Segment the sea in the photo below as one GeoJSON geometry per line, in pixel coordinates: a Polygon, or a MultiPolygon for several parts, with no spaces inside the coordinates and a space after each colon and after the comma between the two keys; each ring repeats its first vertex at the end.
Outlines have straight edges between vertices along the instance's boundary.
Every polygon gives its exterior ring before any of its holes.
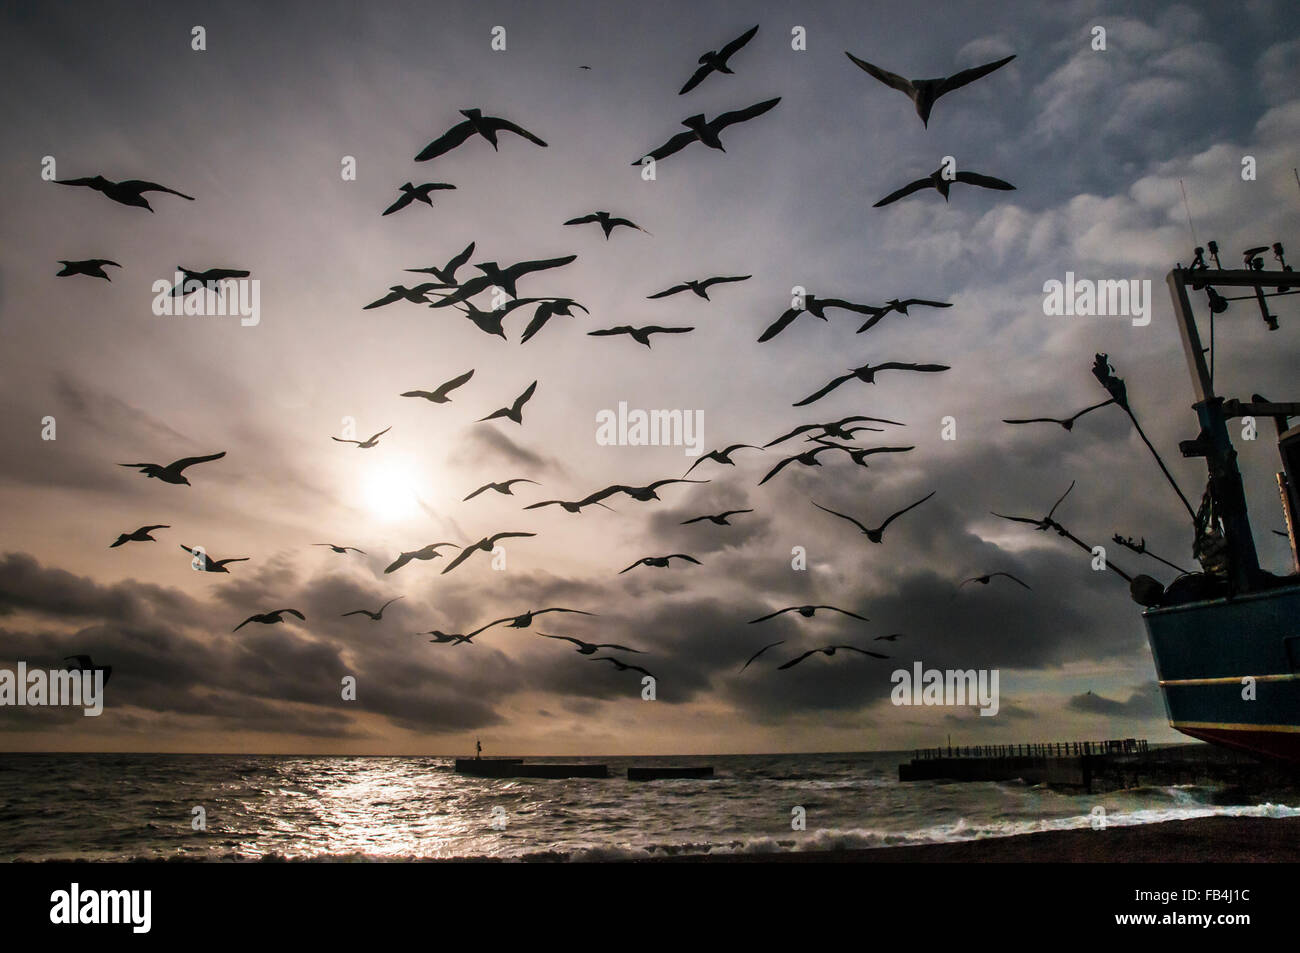
{"type": "Polygon", "coordinates": [[[0,861],[407,861],[428,859],[623,860],[675,854],[831,850],[953,842],[1074,828],[1143,824],[1216,815],[1278,817],[1300,816],[1300,792],[1283,803],[1224,803],[1220,789],[1190,785],[1146,787],[1100,794],[1068,793],[1025,783],[898,782],[897,767],[911,753],[820,754],[637,758],[527,758],[529,762],[606,763],[608,779],[537,780],[472,778],[454,773],[454,759],[442,757],[186,755],[152,754],[0,754],[0,861]],[[628,765],[714,765],[714,779],[635,782],[625,778],[628,765]]]}

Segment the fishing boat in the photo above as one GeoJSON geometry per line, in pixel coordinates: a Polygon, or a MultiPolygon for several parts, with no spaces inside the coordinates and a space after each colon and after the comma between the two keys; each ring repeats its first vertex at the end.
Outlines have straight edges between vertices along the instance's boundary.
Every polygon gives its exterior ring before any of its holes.
{"type": "Polygon", "coordinates": [[[1180,443],[1182,455],[1205,459],[1209,481],[1195,520],[1194,552],[1202,571],[1181,576],[1166,589],[1147,577],[1138,577],[1131,587],[1135,600],[1145,606],[1144,619],[1170,726],[1187,736],[1268,758],[1300,763],[1300,553],[1297,549],[1297,517],[1300,513],[1300,426],[1292,426],[1289,419],[1300,416],[1300,403],[1275,403],[1255,394],[1247,401],[1215,393],[1213,347],[1215,318],[1228,310],[1228,301],[1255,299],[1269,331],[1279,330],[1278,319],[1268,312],[1268,298],[1300,292],[1300,278],[1285,264],[1281,244],[1271,246],[1279,268],[1264,269],[1264,247],[1247,250],[1243,269],[1221,269],[1216,245],[1211,241],[1212,268],[1199,247],[1192,266],[1172,269],[1166,277],[1191,377],[1200,429],[1197,438],[1180,443]],[[1227,422],[1245,417],[1274,424],[1282,465],[1275,478],[1292,561],[1289,574],[1279,575],[1261,569],[1248,515],[1243,484],[1227,422]],[[1206,295],[1211,347],[1204,348],[1190,293],[1206,295]],[[1229,299],[1220,292],[1229,289],[1249,289],[1248,293],[1229,299]]]}

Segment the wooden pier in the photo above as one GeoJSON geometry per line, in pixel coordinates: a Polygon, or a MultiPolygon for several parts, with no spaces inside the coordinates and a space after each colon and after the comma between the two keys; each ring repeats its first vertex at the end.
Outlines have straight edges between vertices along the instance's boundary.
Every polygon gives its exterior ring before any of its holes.
{"type": "Polygon", "coordinates": [[[530,778],[553,779],[576,778],[608,778],[608,766],[604,764],[581,764],[525,763],[522,758],[458,758],[455,762],[456,773],[485,778],[530,778]]]}
{"type": "Polygon", "coordinates": [[[645,781],[675,779],[710,779],[714,777],[714,771],[711,765],[703,766],[629,766],[627,770],[627,779],[631,781],[645,781]]]}
{"type": "Polygon", "coordinates": [[[954,746],[914,750],[911,762],[899,765],[899,781],[945,780],[958,782],[1022,780],[1028,784],[1044,784],[1083,789],[1089,793],[1148,785],[1212,783],[1243,792],[1256,792],[1292,788],[1300,779],[1300,774],[1282,765],[1261,761],[1249,755],[1204,744],[1175,745],[1152,750],[1146,740],[1126,739],[1118,740],[1056,742],[1008,745],[954,746]]]}

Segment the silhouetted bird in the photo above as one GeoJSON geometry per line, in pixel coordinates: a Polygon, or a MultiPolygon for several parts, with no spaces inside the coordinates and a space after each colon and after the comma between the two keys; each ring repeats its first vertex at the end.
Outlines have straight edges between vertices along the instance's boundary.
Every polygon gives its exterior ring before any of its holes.
{"type": "Polygon", "coordinates": [[[882,543],[883,532],[892,521],[931,498],[938,491],[933,491],[924,497],[891,515],[877,528],[868,528],[854,518],[821,506],[813,501],[813,505],[822,510],[854,524],[874,543],[882,543]]]}
{"type": "Polygon", "coordinates": [[[656,491],[663,486],[678,483],[688,483],[701,484],[711,482],[707,480],[690,480],[683,478],[672,478],[657,481],[645,486],[636,487],[621,485],[613,485],[595,495],[598,500],[617,492],[621,492],[634,499],[641,502],[647,502],[660,499],[656,491]]]}
{"type": "Polygon", "coordinates": [[[850,431],[845,429],[845,425],[858,422],[877,422],[900,426],[905,426],[905,424],[886,419],[859,415],[844,417],[838,421],[816,424],[808,424],[797,427],[788,433],[771,441],[764,445],[765,449],[803,433],[813,430],[823,430],[823,436],[835,437],[841,439],[850,439],[852,435],[850,431]]]}
{"type": "Polygon", "coordinates": [[[929,79],[909,80],[875,66],[854,56],[846,51],[846,55],[852,62],[884,84],[902,92],[912,100],[924,125],[928,126],[928,120],[935,101],[941,96],[970,83],[992,72],[1014,59],[1014,54],[1003,59],[959,72],[951,76],[929,79]]]}
{"type": "Polygon", "coordinates": [[[705,300],[710,300],[707,289],[715,284],[739,282],[750,279],[752,275],[742,276],[723,276],[711,277],[700,280],[689,280],[678,284],[660,292],[647,296],[648,300],[658,299],[674,295],[684,291],[691,291],[705,300]]]}
{"type": "Polygon", "coordinates": [[[655,676],[643,667],[638,666],[625,663],[613,657],[597,656],[587,660],[594,661],[608,661],[613,663],[619,671],[633,670],[655,679],[655,676]]]}
{"type": "Polygon", "coordinates": [[[694,327],[670,327],[654,326],[634,327],[625,325],[588,332],[588,336],[604,336],[627,335],[647,347],[651,347],[650,335],[658,333],[670,333],[674,334],[692,332],[694,327]]]}
{"type": "Polygon", "coordinates": [[[373,621],[381,621],[385,610],[394,602],[404,598],[404,596],[399,596],[390,600],[382,605],[379,610],[372,612],[368,610],[361,609],[343,613],[341,617],[345,617],[359,614],[368,616],[373,621]]]}
{"type": "Polygon", "coordinates": [[[400,301],[406,301],[417,304],[429,304],[428,292],[435,289],[449,287],[445,284],[426,282],[410,288],[400,285],[390,286],[390,293],[364,306],[362,310],[369,310],[385,306],[400,301]]]}
{"type": "Polygon", "coordinates": [[[551,607],[539,610],[530,610],[516,616],[502,618],[489,623],[467,634],[471,638],[492,627],[502,623],[510,623],[507,627],[516,628],[526,628],[530,627],[535,616],[551,612],[561,612],[593,616],[593,613],[581,610],[576,610],[560,607],[551,607]]]}
{"type": "Polygon", "coordinates": [[[462,252],[452,258],[445,267],[432,266],[424,268],[406,269],[407,272],[433,274],[445,287],[456,286],[456,272],[467,263],[475,248],[475,242],[471,242],[462,252]]]}
{"type": "Polygon", "coordinates": [[[788,612],[796,612],[804,618],[812,618],[818,609],[824,609],[834,611],[866,622],[871,620],[852,612],[830,605],[804,605],[787,607],[764,616],[749,621],[749,624],[759,623],[776,617],[788,612]]]}
{"type": "Polygon", "coordinates": [[[855,378],[866,383],[875,383],[875,375],[880,371],[892,369],[919,372],[941,372],[950,369],[948,365],[887,362],[876,365],[867,364],[857,368],[851,369],[849,373],[833,379],[827,384],[807,397],[793,404],[792,406],[802,406],[815,402],[843,384],[855,378]]]}
{"type": "Polygon", "coordinates": [[[442,547],[455,547],[456,544],[448,542],[441,542],[427,545],[415,551],[403,552],[383,571],[387,573],[391,573],[403,567],[413,560],[419,560],[426,561],[438,558],[441,554],[437,551],[442,547]]]}
{"type": "Polygon", "coordinates": [[[433,209],[433,199],[429,196],[430,192],[456,188],[445,182],[426,182],[422,185],[413,185],[407,181],[397,188],[402,194],[397,197],[397,201],[383,210],[382,215],[391,215],[395,212],[399,212],[413,202],[421,202],[433,209]]]}
{"type": "Polygon", "coordinates": [[[680,90],[678,95],[683,95],[696,87],[713,72],[732,74],[733,70],[728,67],[728,60],[754,37],[760,27],[756,25],[743,34],[725,45],[719,50],[706,52],[700,56],[697,62],[701,64],[680,90]]]}
{"type": "Polygon", "coordinates": [[[450,643],[455,644],[468,643],[472,644],[471,640],[463,634],[454,634],[444,633],[438,630],[430,630],[432,631],[416,634],[425,635],[432,635],[435,637],[429,640],[432,643],[450,643]]]}
{"type": "Polygon", "coordinates": [[[903,636],[902,632],[893,634],[877,636],[872,640],[876,641],[894,641],[903,636]]]}
{"type": "Polygon", "coordinates": [[[65,661],[74,661],[77,667],[73,671],[86,672],[102,672],[102,686],[106,686],[113,670],[113,666],[96,666],[90,656],[83,654],[65,657],[65,661]]]}
{"type": "Polygon", "coordinates": [[[1058,499],[1046,516],[1040,519],[1008,516],[991,511],[991,514],[1007,520],[1025,523],[1035,526],[1037,530],[1042,531],[1059,526],[1052,520],[1056,510],[1073,489],[1076,481],[1072,482],[1063,495],[1058,499]]]}
{"type": "Polygon", "coordinates": [[[154,530],[162,528],[171,528],[166,524],[157,524],[141,527],[129,534],[119,534],[117,540],[110,545],[110,549],[120,546],[129,541],[157,541],[150,533],[154,530]]]}
{"type": "Polygon", "coordinates": [[[485,537],[477,542],[464,547],[451,563],[443,569],[441,574],[448,573],[470,557],[475,552],[479,551],[491,553],[498,541],[505,538],[513,538],[532,537],[538,534],[523,532],[502,532],[489,537],[485,537]]]}
{"type": "Polygon", "coordinates": [[[683,521],[678,525],[689,525],[698,522],[707,520],[716,525],[725,526],[733,525],[728,521],[728,517],[739,514],[753,512],[753,509],[737,509],[735,510],[729,510],[717,515],[704,515],[683,521]]]}
{"type": "Polygon", "coordinates": [[[757,340],[760,344],[773,338],[786,328],[801,314],[806,312],[824,321],[828,320],[824,312],[831,307],[858,313],[870,313],[872,309],[869,305],[858,304],[842,299],[822,298],[812,295],[803,295],[802,307],[790,307],[774,322],[765,329],[757,340]]]}
{"type": "Polygon", "coordinates": [[[737,450],[746,448],[760,450],[762,449],[753,445],[733,444],[723,449],[711,451],[700,456],[685,473],[684,478],[697,466],[701,463],[710,460],[726,465],[736,466],[734,462],[730,459],[730,455],[737,450]]]}
{"type": "Polygon", "coordinates": [[[788,465],[792,463],[798,463],[803,466],[822,466],[821,462],[817,458],[821,453],[835,448],[828,445],[820,445],[814,448],[781,460],[760,480],[758,485],[762,485],[772,478],[788,465]]]}
{"type": "Polygon", "coordinates": [[[599,491],[579,501],[548,500],[534,503],[524,507],[525,510],[542,508],[552,505],[558,505],[567,512],[576,514],[580,512],[583,507],[590,505],[596,505],[608,509],[612,509],[599,501],[609,495],[603,491],[599,491]]]}
{"type": "Polygon", "coordinates": [[[458,110],[467,119],[455,125],[440,137],[431,142],[417,154],[414,161],[426,161],[443,155],[465,142],[471,135],[479,134],[493,146],[494,150],[498,150],[497,133],[503,131],[510,132],[524,138],[538,146],[546,147],[547,143],[521,127],[512,122],[492,116],[484,116],[480,110],[476,108],[458,110]]]}
{"type": "Polygon", "coordinates": [[[141,180],[127,180],[116,182],[107,179],[100,175],[66,180],[54,180],[56,184],[88,187],[100,192],[113,201],[133,207],[141,207],[153,212],[152,208],[143,196],[143,192],[162,192],[178,196],[187,200],[194,201],[193,197],[157,184],[141,180]]]}
{"type": "Polygon", "coordinates": [[[666,556],[652,557],[643,557],[617,574],[623,574],[639,566],[645,566],[653,568],[668,568],[671,558],[679,558],[700,566],[700,562],[693,557],[685,554],[671,554],[666,556]]]}
{"type": "Polygon", "coordinates": [[[60,277],[82,275],[111,281],[109,275],[103,271],[103,265],[109,265],[117,267],[123,267],[112,260],[104,259],[90,259],[88,260],[57,260],[63,267],[55,276],[60,277]]]}
{"type": "Polygon", "coordinates": [[[551,635],[539,632],[538,635],[545,638],[568,641],[577,646],[577,654],[592,655],[599,649],[609,649],[620,650],[644,655],[642,651],[618,644],[606,643],[590,643],[571,637],[551,635]]]}
{"type": "Polygon", "coordinates": [[[995,190],[1015,190],[1015,186],[1001,179],[967,171],[957,171],[952,179],[944,177],[945,168],[942,167],[926,177],[916,180],[888,195],[872,205],[877,208],[885,206],[914,193],[929,188],[936,189],[948,202],[951,185],[953,181],[995,190]]]}
{"type": "Polygon", "coordinates": [[[542,301],[524,331],[520,339],[521,344],[525,343],[541,330],[554,315],[573,316],[571,309],[575,307],[579,308],[585,313],[590,314],[589,310],[584,306],[570,298],[557,298],[542,301]]]}
{"type": "Polygon", "coordinates": [[[1034,422],[1050,422],[1058,424],[1067,431],[1071,431],[1076,420],[1084,415],[1102,407],[1116,403],[1113,398],[1088,407],[1067,418],[1061,419],[1046,417],[1019,419],[1003,419],[1003,422],[1011,424],[1024,424],[1034,422]]]}
{"type": "Polygon", "coordinates": [[[534,381],[513,403],[509,408],[501,408],[478,420],[478,422],[504,417],[522,426],[522,408],[531,398],[535,392],[538,382],[534,381]]]}
{"type": "Polygon", "coordinates": [[[181,273],[182,279],[171,291],[171,297],[183,297],[201,289],[220,290],[220,282],[248,277],[252,272],[243,269],[213,268],[199,271],[177,266],[177,270],[181,273]]]}
{"type": "Polygon", "coordinates": [[[712,148],[725,152],[719,137],[721,131],[732,124],[752,119],[768,111],[780,102],[780,96],[742,109],[723,113],[709,121],[703,113],[686,118],[681,122],[689,129],[672,137],[661,146],[632,162],[632,166],[641,165],[645,157],[660,160],[679,151],[692,142],[699,141],[712,148]]]}
{"type": "Polygon", "coordinates": [[[979,583],[984,585],[988,585],[991,579],[998,576],[1002,576],[1007,578],[1027,589],[1031,590],[1030,586],[1011,574],[1006,572],[994,572],[981,576],[974,577],[964,580],[958,587],[959,589],[968,583],[974,582],[979,583]]]}
{"type": "Polygon", "coordinates": [[[330,437],[337,442],[346,442],[356,444],[358,449],[365,449],[372,448],[377,445],[379,437],[391,430],[391,424],[390,426],[371,436],[364,441],[359,441],[352,439],[330,437]]]}
{"type": "Polygon", "coordinates": [[[249,557],[228,558],[221,560],[213,560],[206,553],[181,544],[180,548],[196,557],[200,557],[202,561],[200,571],[212,573],[229,573],[225,566],[230,563],[240,561],[248,561],[249,557]]]}
{"type": "Polygon", "coordinates": [[[745,663],[739,671],[742,672],[754,661],[770,649],[779,645],[784,644],[785,640],[779,640],[765,646],[752,655],[745,663]]]}
{"type": "Polygon", "coordinates": [[[502,482],[489,482],[476,489],[463,498],[462,502],[467,501],[484,492],[490,489],[495,491],[504,495],[513,495],[511,489],[512,485],[521,482],[527,482],[531,484],[538,485],[536,481],[524,478],[513,478],[502,482]]]}
{"type": "Polygon", "coordinates": [[[598,223],[602,229],[606,240],[608,240],[613,229],[620,226],[628,227],[648,233],[645,229],[628,219],[621,217],[613,217],[610,212],[602,210],[565,221],[564,225],[568,226],[592,223],[598,223]]]}
{"type": "Polygon", "coordinates": [[[225,456],[225,451],[213,454],[204,456],[183,458],[165,466],[149,463],[118,464],[124,467],[138,468],[139,472],[150,478],[155,478],[167,483],[178,485],[191,485],[181,472],[190,466],[219,459],[225,456]]]}
{"type": "Polygon", "coordinates": [[[334,553],[345,555],[349,551],[354,551],[360,554],[365,554],[365,552],[355,547],[341,546],[330,543],[314,543],[313,546],[325,546],[330,548],[334,553]]]}
{"type": "Polygon", "coordinates": [[[526,275],[534,272],[562,267],[576,260],[576,254],[559,258],[521,262],[502,268],[494,261],[481,262],[473,265],[483,274],[461,283],[455,292],[445,296],[433,303],[435,307],[445,307],[465,301],[493,287],[499,288],[512,298],[517,297],[517,281],[526,275]]]}
{"type": "Polygon", "coordinates": [[[813,440],[823,446],[844,451],[856,465],[866,468],[868,467],[865,457],[878,453],[897,453],[908,452],[916,448],[914,446],[900,447],[886,447],[858,448],[830,442],[818,437],[813,440]]]}
{"type": "Polygon", "coordinates": [[[785,670],[793,667],[814,654],[820,653],[829,657],[834,655],[837,650],[846,650],[869,656],[878,659],[889,659],[889,656],[855,647],[851,645],[842,644],[813,649],[779,666],[777,670],[785,670]]]}
{"type": "Polygon", "coordinates": [[[404,392],[399,396],[408,397],[419,397],[437,403],[446,403],[450,401],[449,393],[470,381],[475,371],[471,370],[442,384],[432,392],[417,390],[404,392]]]}
{"type": "Polygon", "coordinates": [[[288,613],[305,622],[305,616],[299,611],[295,609],[279,609],[264,613],[252,615],[235,627],[232,631],[237,631],[244,626],[252,622],[267,624],[284,623],[283,614],[288,613]]]}
{"type": "Polygon", "coordinates": [[[892,299],[883,307],[870,309],[868,313],[872,315],[855,333],[862,333],[879,323],[890,311],[896,311],[903,315],[907,315],[910,306],[923,306],[937,308],[947,308],[952,307],[951,303],[912,298],[904,300],[892,299]]]}

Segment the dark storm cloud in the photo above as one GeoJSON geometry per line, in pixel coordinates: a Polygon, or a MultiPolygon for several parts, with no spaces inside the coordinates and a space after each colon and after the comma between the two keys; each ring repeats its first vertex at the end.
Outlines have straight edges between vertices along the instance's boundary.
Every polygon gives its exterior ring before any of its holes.
{"type": "Polygon", "coordinates": [[[1150,718],[1160,715],[1164,710],[1158,683],[1152,681],[1131,689],[1131,693],[1126,700],[1121,701],[1090,692],[1070,697],[1066,705],[1067,710],[1110,717],[1150,718]]]}

